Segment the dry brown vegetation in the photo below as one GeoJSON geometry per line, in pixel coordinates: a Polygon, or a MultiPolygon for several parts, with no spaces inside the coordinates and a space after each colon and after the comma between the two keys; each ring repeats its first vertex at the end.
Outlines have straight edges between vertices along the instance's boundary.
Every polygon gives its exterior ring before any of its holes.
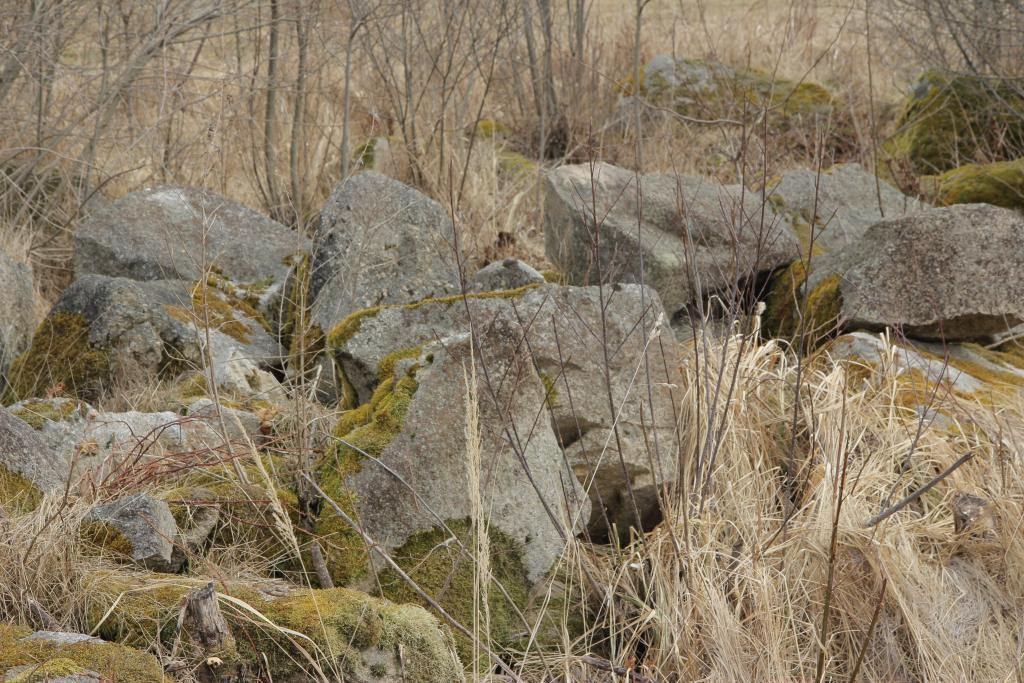
{"type": "MultiPolygon", "coordinates": [[[[889,4],[757,0],[509,2],[466,0],[6,0],[0,4],[0,108],[0,237],[4,250],[32,265],[44,310],[71,278],[71,233],[91,203],[154,184],[204,185],[257,208],[299,231],[309,232],[332,185],[367,161],[375,139],[374,165],[433,196],[450,210],[476,265],[512,253],[543,266],[541,180],[544,168],[568,160],[600,159],[633,168],[698,174],[755,188],[783,169],[856,159],[871,167],[899,96],[924,65],[913,45],[895,39],[889,4]],[[791,79],[828,83],[845,102],[853,136],[841,152],[820,144],[824,131],[794,146],[758,133],[759,113],[737,109],[738,122],[712,124],[662,116],[645,117],[639,127],[618,105],[638,66],[658,52],[710,58],[791,79]]],[[[1024,404],[1013,391],[965,398],[885,362],[877,368],[830,360],[827,351],[799,360],[784,343],[738,334],[683,343],[684,385],[678,388],[685,477],[665,496],[666,520],[652,533],[609,548],[571,542],[554,581],[537,589],[529,627],[546,636],[519,651],[503,651],[504,675],[528,681],[822,681],[1020,680],[1024,491],[1021,444],[1024,404]],[[954,529],[954,508],[966,494],[989,501],[985,519],[954,529]],[[905,508],[871,522],[968,454],[972,457],[905,508]]],[[[110,564],[80,548],[81,504],[49,499],[35,513],[0,522],[0,617],[32,623],[37,603],[63,626],[90,631],[89,595],[110,564]]],[[[335,414],[298,397],[278,421],[279,454],[306,454],[335,414]]],[[[267,575],[270,562],[242,543],[212,548],[199,570],[208,575],[238,578],[267,575]]],[[[107,401],[110,409],[164,407],[168,388],[140,380],[107,401]]],[[[236,453],[201,465],[230,479],[238,461],[260,463],[256,485],[272,493],[278,476],[244,443],[236,453]]],[[[473,622],[477,681],[495,668],[486,609],[473,622]]],[[[281,550],[301,559],[295,530],[284,513],[276,516],[281,550]]],[[[477,604],[486,604],[489,567],[476,566],[477,604]]],[[[122,480],[144,489],[152,472],[132,472],[130,461],[122,480]]],[[[471,545],[486,559],[486,533],[471,545]]]]}

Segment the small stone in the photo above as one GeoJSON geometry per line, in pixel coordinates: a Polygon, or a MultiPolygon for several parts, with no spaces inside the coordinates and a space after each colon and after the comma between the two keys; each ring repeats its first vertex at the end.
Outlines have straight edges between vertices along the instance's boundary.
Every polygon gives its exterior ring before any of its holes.
{"type": "Polygon", "coordinates": [[[468,286],[469,291],[480,292],[515,289],[532,284],[544,284],[545,280],[542,274],[521,260],[513,258],[507,258],[490,264],[480,270],[472,277],[468,286]]]}
{"type": "Polygon", "coordinates": [[[991,515],[990,502],[982,497],[958,491],[953,496],[952,502],[954,530],[957,534],[971,533],[975,534],[984,533],[991,530],[993,525],[991,515]]]}
{"type": "Polygon", "coordinates": [[[177,536],[177,525],[167,503],[145,494],[136,494],[93,509],[86,518],[86,529],[97,541],[129,556],[134,561],[145,566],[168,562],[171,558],[174,540],[177,536]]]}

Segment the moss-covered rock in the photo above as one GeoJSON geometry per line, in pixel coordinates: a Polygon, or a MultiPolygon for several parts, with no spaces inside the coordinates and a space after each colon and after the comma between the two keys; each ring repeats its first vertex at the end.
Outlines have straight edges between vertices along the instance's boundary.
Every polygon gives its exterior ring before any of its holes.
{"type": "Polygon", "coordinates": [[[1024,209],[1024,158],[1011,161],[982,164],[969,164],[946,172],[936,176],[930,176],[922,179],[922,185],[934,198],[936,202],[944,205],[976,203],[985,203],[1007,208],[1024,209]]]}
{"type": "MultiPolygon", "coordinates": [[[[681,114],[702,119],[749,119],[767,112],[773,134],[803,131],[791,141],[797,144],[806,144],[817,137],[820,130],[826,130],[829,144],[844,148],[852,142],[852,127],[847,106],[841,98],[822,85],[806,81],[794,81],[756,70],[736,69],[717,61],[658,55],[647,64],[641,76],[641,92],[646,99],[671,107],[681,114]]],[[[630,95],[635,87],[630,78],[624,88],[630,95]]]]}
{"type": "Polygon", "coordinates": [[[9,511],[21,511],[35,508],[45,493],[63,490],[70,475],[70,463],[59,454],[53,451],[32,427],[5,409],[0,408],[0,508],[9,511]]]}
{"type": "Polygon", "coordinates": [[[95,345],[90,341],[89,324],[83,314],[59,311],[45,318],[38,328],[27,351],[13,362],[8,374],[9,385],[2,402],[9,404],[23,398],[43,396],[54,393],[75,395],[89,401],[97,398],[109,380],[110,366],[109,350],[95,345]]]}
{"type": "Polygon", "coordinates": [[[43,429],[47,423],[56,422],[70,422],[87,416],[92,409],[85,402],[75,399],[58,397],[51,399],[30,399],[16,403],[10,407],[10,412],[38,431],[43,429]]]}
{"type": "Polygon", "coordinates": [[[886,142],[883,149],[892,160],[917,175],[941,173],[966,163],[1013,159],[1024,150],[1024,118],[1019,114],[1024,108],[1024,100],[1015,86],[995,80],[930,70],[924,73],[905,102],[898,117],[896,131],[886,142]]]}
{"type": "MultiPolygon", "coordinates": [[[[461,666],[452,650],[450,638],[433,617],[416,606],[395,604],[355,591],[342,588],[323,590],[294,588],[278,582],[236,582],[216,585],[221,611],[234,637],[234,646],[218,654],[224,662],[218,669],[218,676],[241,676],[241,680],[251,680],[268,674],[273,681],[308,681],[318,669],[333,677],[377,682],[444,683],[463,680],[461,666]]],[[[142,645],[157,639],[166,646],[174,642],[182,600],[188,592],[205,584],[203,580],[154,575],[109,578],[103,582],[103,595],[96,596],[89,612],[97,620],[107,615],[98,632],[106,638],[142,645]]]]}
{"type": "Polygon", "coordinates": [[[327,347],[333,356],[336,370],[343,383],[343,408],[354,408],[369,401],[373,392],[388,370],[391,363],[388,359],[396,360],[404,353],[408,354],[442,334],[463,330],[468,326],[465,320],[467,305],[478,316],[488,317],[501,307],[501,301],[518,299],[541,284],[531,283],[519,287],[479,292],[441,297],[431,297],[407,304],[377,306],[352,312],[330,330],[326,338],[327,347]]]}
{"type": "Polygon", "coordinates": [[[770,336],[794,341],[803,340],[808,348],[813,348],[824,338],[835,332],[839,328],[842,303],[839,275],[831,275],[815,285],[809,292],[805,292],[808,275],[806,262],[797,261],[787,267],[776,272],[769,281],[765,302],[766,306],[762,321],[764,329],[770,336]]]}
{"type": "MultiPolygon", "coordinates": [[[[350,517],[357,518],[357,493],[346,482],[348,477],[358,472],[367,457],[378,458],[400,431],[411,401],[418,387],[414,371],[397,380],[391,376],[382,381],[369,402],[353,410],[343,413],[333,432],[339,440],[337,444],[318,466],[319,485],[350,517]]],[[[363,576],[369,568],[369,558],[364,540],[330,506],[326,505],[319,516],[316,525],[316,534],[324,547],[328,569],[337,584],[349,584],[363,576]]]]}
{"type": "MultiPolygon", "coordinates": [[[[491,580],[479,586],[478,558],[473,556],[474,550],[473,530],[469,519],[446,520],[447,529],[440,527],[413,535],[399,548],[392,552],[393,559],[408,575],[450,615],[461,624],[471,629],[475,619],[484,610],[483,597],[485,591],[490,641],[499,648],[509,646],[528,630],[520,611],[526,604],[530,586],[522,560],[522,549],[516,541],[492,526],[488,528],[488,566],[491,580]]],[[[413,602],[428,606],[399,574],[389,567],[379,574],[378,578],[384,596],[395,602],[413,602]]],[[[473,660],[473,642],[461,634],[456,634],[456,642],[460,658],[467,664],[473,660]]]]}
{"type": "Polygon", "coordinates": [[[12,391],[18,399],[41,395],[65,395],[88,399],[97,398],[118,383],[155,377],[174,378],[188,370],[207,366],[222,388],[244,394],[281,392],[276,380],[269,371],[281,363],[281,349],[269,332],[267,320],[243,298],[218,288],[219,277],[212,276],[194,284],[171,280],[141,281],[97,275],[84,275],[64,291],[33,340],[32,346],[17,362],[23,366],[22,377],[13,376],[12,391]]]}
{"type": "Polygon", "coordinates": [[[191,299],[191,307],[168,305],[164,307],[168,314],[187,325],[196,325],[218,330],[246,346],[252,342],[254,322],[269,333],[271,329],[266,319],[241,292],[236,289],[230,282],[212,273],[204,280],[198,281],[190,287],[191,299]]]}
{"type": "Polygon", "coordinates": [[[26,629],[0,624],[0,675],[7,681],[17,681],[21,683],[33,683],[90,671],[98,673],[102,679],[127,683],[160,683],[167,680],[158,661],[153,655],[119,644],[74,634],[43,632],[32,634],[26,629]]]}

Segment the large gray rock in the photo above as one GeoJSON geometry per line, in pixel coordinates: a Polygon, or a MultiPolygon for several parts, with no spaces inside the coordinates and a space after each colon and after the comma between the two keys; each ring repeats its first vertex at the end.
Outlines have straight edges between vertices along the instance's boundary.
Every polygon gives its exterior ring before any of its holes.
{"type": "Polygon", "coordinates": [[[174,541],[177,536],[177,526],[169,506],[165,501],[153,498],[147,494],[135,494],[92,509],[85,519],[86,528],[97,541],[129,556],[131,560],[145,566],[163,568],[171,559],[174,541]]]}
{"type": "Polygon", "coordinates": [[[31,272],[26,265],[14,261],[0,250],[0,393],[4,386],[4,376],[11,361],[27,347],[35,325],[34,286],[31,272]]]}
{"type": "Polygon", "coordinates": [[[75,271],[78,276],[91,273],[143,280],[197,280],[211,269],[238,284],[256,284],[268,287],[281,284],[289,273],[292,257],[309,251],[309,241],[299,234],[243,205],[206,190],[169,187],[158,187],[134,192],[94,210],[75,233],[75,271]]]}
{"type": "Polygon", "coordinates": [[[838,278],[841,323],[848,329],[880,330],[887,327],[900,328],[909,337],[928,340],[983,340],[995,337],[1024,321],[1024,217],[1018,212],[981,203],[931,209],[903,217],[884,220],[868,229],[861,240],[816,261],[809,282],[811,290],[838,278]]]}
{"type": "Polygon", "coordinates": [[[88,399],[100,395],[117,381],[162,375],[172,377],[188,369],[205,368],[212,372],[223,389],[247,395],[280,391],[280,385],[267,370],[282,363],[282,353],[259,314],[224,292],[211,287],[197,297],[192,286],[184,281],[142,281],[87,274],[69,286],[39,328],[28,352],[11,368],[10,379],[14,395],[22,399],[50,392],[52,388],[88,399]]]}
{"type": "Polygon", "coordinates": [[[60,457],[47,448],[45,441],[27,423],[0,407],[0,499],[0,507],[30,505],[38,494],[60,490],[66,486],[69,474],[69,461],[60,457]]]}
{"type": "MultiPolygon", "coordinates": [[[[343,487],[355,494],[355,513],[363,529],[380,544],[394,552],[415,534],[471,517],[473,498],[478,497],[492,525],[521,546],[521,560],[530,582],[540,579],[564,551],[567,540],[587,523],[591,506],[566,463],[551,423],[541,419],[546,393],[544,382],[520,343],[524,330],[515,322],[504,317],[477,330],[478,340],[475,350],[468,334],[457,334],[428,345],[416,360],[419,368],[395,376],[400,381],[389,404],[380,404],[379,410],[390,410],[341,436],[348,444],[377,457],[361,460],[355,472],[343,478],[343,487]],[[478,424],[479,462],[475,463],[467,432],[474,418],[478,424]],[[386,420],[400,424],[381,449],[379,425],[386,420]],[[395,413],[395,401],[409,400],[406,410],[395,413]],[[474,486],[470,472],[475,471],[479,482],[474,486]]],[[[331,480],[332,472],[321,472],[321,480],[331,480]]],[[[328,459],[328,471],[337,467],[328,459]]]]}
{"type": "Polygon", "coordinates": [[[579,478],[585,483],[595,506],[591,529],[593,533],[607,534],[607,521],[616,522],[620,528],[637,525],[635,512],[640,512],[643,527],[658,516],[657,486],[676,480],[678,441],[672,391],[680,384],[675,339],[655,291],[633,284],[583,288],[546,285],[515,295],[470,297],[463,301],[387,307],[361,317],[354,329],[338,336],[334,359],[361,403],[366,402],[396,356],[409,355],[408,350],[455,333],[485,330],[500,323],[526,334],[518,353],[528,353],[546,388],[546,400],[534,408],[549,421],[579,478]]]}
{"type": "Polygon", "coordinates": [[[310,286],[313,322],[326,332],[353,311],[381,304],[402,303],[454,293],[459,290],[458,270],[455,263],[452,223],[440,205],[414,189],[374,171],[366,171],[345,180],[336,187],[321,214],[321,224],[315,239],[310,286]]]}
{"type": "Polygon", "coordinates": [[[812,225],[814,228],[814,246],[825,251],[832,251],[857,241],[875,223],[886,218],[895,218],[928,207],[916,199],[909,197],[855,163],[835,166],[819,175],[814,169],[796,169],[785,172],[769,192],[772,203],[783,210],[794,214],[793,221],[805,249],[809,246],[812,225]]]}
{"type": "Polygon", "coordinates": [[[667,311],[672,315],[699,298],[795,260],[800,254],[800,245],[787,220],[762,203],[759,196],[738,186],[718,186],[712,180],[668,174],[649,174],[638,178],[642,186],[642,221],[637,212],[637,175],[632,171],[602,163],[591,165],[562,166],[548,174],[545,202],[545,244],[547,255],[573,284],[596,284],[600,282],[642,282],[656,289],[667,311]]]}

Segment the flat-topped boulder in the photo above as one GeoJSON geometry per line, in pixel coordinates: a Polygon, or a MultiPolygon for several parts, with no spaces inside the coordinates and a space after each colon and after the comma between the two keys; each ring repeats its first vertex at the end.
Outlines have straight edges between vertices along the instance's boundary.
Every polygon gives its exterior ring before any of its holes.
{"type": "Polygon", "coordinates": [[[133,192],[94,210],[75,233],[75,275],[96,274],[143,280],[196,280],[212,270],[236,283],[266,287],[283,282],[296,255],[309,252],[309,242],[305,237],[243,205],[204,189],[171,187],[157,187],[133,192]]]}
{"type": "Polygon", "coordinates": [[[1015,211],[982,204],[967,204],[926,210],[912,215],[880,221],[867,230],[861,240],[815,261],[807,286],[811,297],[828,290],[829,310],[835,313],[844,328],[871,330],[897,328],[909,337],[926,340],[984,340],[996,338],[1024,321],[1024,216],[1015,211]]]}
{"type": "Polygon", "coordinates": [[[729,287],[800,258],[800,245],[787,219],[775,213],[757,194],[738,186],[720,186],[710,179],[656,173],[639,176],[632,171],[604,163],[561,166],[547,175],[545,202],[545,243],[547,256],[572,284],[582,285],[612,282],[644,283],[655,289],[670,316],[702,297],[729,287]],[[642,188],[642,209],[638,208],[637,189],[642,188]]]}

